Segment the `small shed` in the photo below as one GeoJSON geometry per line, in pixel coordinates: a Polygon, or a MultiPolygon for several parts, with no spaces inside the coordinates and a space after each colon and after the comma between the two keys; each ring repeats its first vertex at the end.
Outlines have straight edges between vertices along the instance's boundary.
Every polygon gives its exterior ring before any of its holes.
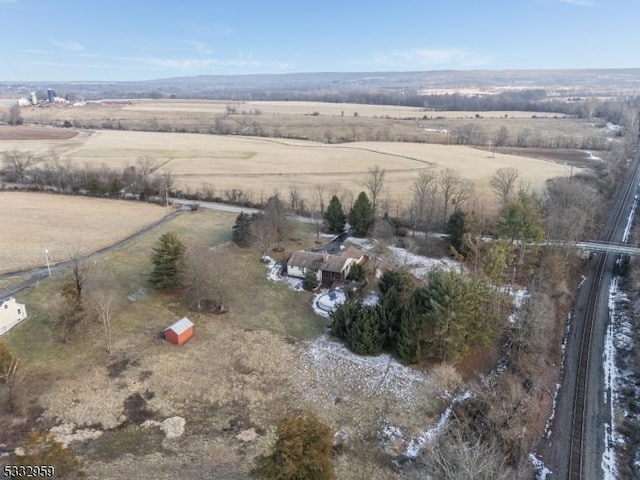
{"type": "Polygon", "coordinates": [[[164,338],[165,340],[177,345],[181,345],[191,338],[194,334],[194,325],[187,317],[183,317],[172,324],[163,330],[164,338]]]}

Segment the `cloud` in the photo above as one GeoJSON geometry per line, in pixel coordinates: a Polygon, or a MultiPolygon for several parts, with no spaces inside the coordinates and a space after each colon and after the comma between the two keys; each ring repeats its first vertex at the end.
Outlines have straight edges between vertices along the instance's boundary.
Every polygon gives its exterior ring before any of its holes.
{"type": "Polygon", "coordinates": [[[49,39],[49,43],[50,42],[55,45],[64,50],[69,51],[75,51],[75,52],[84,50],[84,46],[72,41],[60,41],[53,39],[49,39]]]}
{"type": "Polygon", "coordinates": [[[403,50],[396,50],[385,52],[380,52],[374,55],[374,63],[391,67],[416,68],[422,68],[448,66],[477,66],[489,63],[489,59],[485,57],[479,57],[464,49],[456,48],[414,48],[403,50]]]}
{"type": "Polygon", "coordinates": [[[189,41],[188,43],[193,46],[194,49],[199,53],[206,55],[211,55],[213,52],[205,42],[197,41],[189,41]]]}

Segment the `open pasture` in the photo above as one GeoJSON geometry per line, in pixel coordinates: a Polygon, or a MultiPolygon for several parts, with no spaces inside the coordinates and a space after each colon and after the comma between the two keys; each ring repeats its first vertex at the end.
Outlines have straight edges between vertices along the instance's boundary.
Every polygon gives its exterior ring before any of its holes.
{"type": "Polygon", "coordinates": [[[0,202],[3,208],[0,214],[0,221],[4,227],[0,229],[0,273],[45,265],[45,249],[48,250],[49,259],[51,263],[67,260],[69,253],[76,249],[85,255],[110,245],[131,235],[165,216],[170,211],[155,205],[112,200],[75,197],[58,195],[18,192],[0,192],[0,202]]]}
{"type": "Polygon", "coordinates": [[[498,167],[513,167],[519,170],[523,178],[534,187],[540,187],[546,179],[568,174],[567,167],[551,162],[512,155],[490,154],[486,151],[468,147],[427,144],[411,144],[387,142],[359,142],[337,145],[329,145],[312,142],[247,137],[106,131],[97,133],[86,140],[83,145],[69,152],[68,156],[78,165],[90,164],[107,166],[120,169],[135,162],[138,157],[147,156],[155,158],[160,167],[159,171],[171,171],[176,179],[176,189],[200,190],[205,185],[219,194],[227,189],[238,188],[253,195],[254,199],[270,195],[276,190],[284,193],[294,186],[308,199],[315,184],[323,184],[327,192],[347,190],[356,195],[362,188],[369,168],[378,165],[387,171],[387,186],[392,197],[405,199],[410,195],[411,185],[420,171],[439,171],[444,168],[451,168],[483,190],[498,167]]]}

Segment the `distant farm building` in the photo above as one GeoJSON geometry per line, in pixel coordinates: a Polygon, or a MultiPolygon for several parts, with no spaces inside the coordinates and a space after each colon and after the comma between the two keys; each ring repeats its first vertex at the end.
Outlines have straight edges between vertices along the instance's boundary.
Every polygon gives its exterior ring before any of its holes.
{"type": "Polygon", "coordinates": [[[188,318],[184,317],[165,328],[163,332],[165,340],[178,345],[182,345],[194,335],[194,325],[188,318]]]}
{"type": "Polygon", "coordinates": [[[294,252],[287,263],[287,274],[293,277],[304,278],[308,271],[311,270],[316,272],[316,279],[321,283],[327,285],[337,281],[345,281],[353,265],[364,261],[365,257],[363,252],[353,247],[349,247],[338,254],[331,254],[320,252],[298,251],[294,252]]]}
{"type": "Polygon", "coordinates": [[[27,317],[26,309],[24,304],[17,303],[14,297],[10,297],[0,303],[0,335],[1,335],[7,332],[13,327],[27,317]]]}

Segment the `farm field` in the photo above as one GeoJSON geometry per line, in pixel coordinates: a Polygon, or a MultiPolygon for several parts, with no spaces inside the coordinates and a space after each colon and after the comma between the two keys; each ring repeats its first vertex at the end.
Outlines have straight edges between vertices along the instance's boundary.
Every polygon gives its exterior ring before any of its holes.
{"type": "MultiPolygon", "coordinates": [[[[398,478],[387,466],[389,458],[402,452],[402,445],[380,447],[378,437],[383,421],[397,426],[410,438],[436,423],[444,406],[438,386],[422,372],[405,368],[385,357],[359,358],[322,336],[327,320],[312,313],[309,292],[293,292],[282,282],[271,282],[256,250],[243,250],[228,244],[235,214],[201,211],[182,214],[124,246],[101,256],[91,268],[118,281],[129,299],[113,319],[114,349],[112,355],[105,353],[100,324],[90,322],[70,345],[59,341],[49,306],[61,288],[63,279],[56,277],[24,292],[17,299],[29,306],[30,318],[5,336],[8,346],[19,355],[27,375],[20,388],[21,405],[37,415],[40,429],[62,424],[100,430],[100,437],[70,444],[94,479],[130,479],[143,475],[158,479],[183,478],[246,479],[255,456],[264,452],[274,437],[274,424],[281,415],[312,407],[326,424],[340,433],[345,447],[335,460],[337,478],[384,480],[398,478]],[[228,268],[226,297],[231,310],[221,317],[189,312],[176,295],[156,293],[146,281],[150,269],[149,252],[160,234],[174,229],[187,241],[211,245],[228,268]],[[171,321],[187,314],[196,326],[196,336],[182,347],[170,346],[158,334],[171,321]],[[182,437],[167,439],[158,427],[140,428],[145,419],[160,421],[177,415],[187,421],[182,437]],[[235,286],[250,285],[250,291],[235,286]],[[132,398],[139,403],[133,409],[132,398]]],[[[5,428],[0,415],[0,442],[6,442],[13,429],[5,428]]],[[[287,253],[300,247],[300,242],[287,242],[287,253]]],[[[300,232],[304,242],[312,240],[310,232],[300,232]]]]}
{"type": "Polygon", "coordinates": [[[535,188],[541,187],[547,178],[568,175],[568,168],[561,164],[516,155],[494,154],[472,147],[388,142],[360,142],[332,145],[304,141],[247,137],[145,132],[99,131],[81,141],[74,139],[58,143],[57,149],[62,156],[70,158],[78,165],[106,166],[117,169],[134,164],[137,158],[144,156],[154,157],[161,166],[159,171],[171,171],[175,176],[177,189],[197,191],[206,186],[220,196],[224,190],[238,188],[256,201],[277,191],[284,193],[295,186],[303,196],[310,199],[314,184],[324,184],[327,191],[347,191],[355,195],[362,189],[367,170],[376,164],[386,170],[390,196],[404,201],[409,196],[412,183],[420,171],[438,171],[444,168],[453,168],[463,177],[474,183],[480,191],[486,191],[491,177],[498,168],[513,167],[521,171],[521,176],[535,188]]]}
{"type": "Polygon", "coordinates": [[[0,273],[46,265],[44,252],[47,248],[50,262],[54,263],[68,259],[69,252],[74,249],[79,249],[84,255],[108,246],[131,235],[167,215],[170,211],[156,205],[101,199],[21,192],[0,192],[0,202],[2,206],[0,221],[4,226],[0,231],[0,273]]]}
{"type": "MultiPolygon", "coordinates": [[[[487,139],[493,139],[502,125],[508,128],[512,143],[524,130],[532,140],[560,138],[564,137],[576,140],[578,146],[584,138],[598,138],[603,141],[607,133],[597,128],[589,121],[566,117],[562,114],[519,111],[476,112],[472,111],[427,111],[422,108],[355,104],[339,104],[315,102],[248,102],[193,100],[135,100],[130,105],[108,104],[103,105],[91,104],[80,107],[62,107],[22,108],[25,123],[62,126],[68,120],[77,128],[156,131],[171,132],[248,134],[258,136],[296,138],[326,143],[341,143],[355,141],[389,141],[445,143],[451,141],[447,133],[470,124],[483,130],[487,139]]],[[[0,106],[0,115],[9,108],[0,106]]]]}

